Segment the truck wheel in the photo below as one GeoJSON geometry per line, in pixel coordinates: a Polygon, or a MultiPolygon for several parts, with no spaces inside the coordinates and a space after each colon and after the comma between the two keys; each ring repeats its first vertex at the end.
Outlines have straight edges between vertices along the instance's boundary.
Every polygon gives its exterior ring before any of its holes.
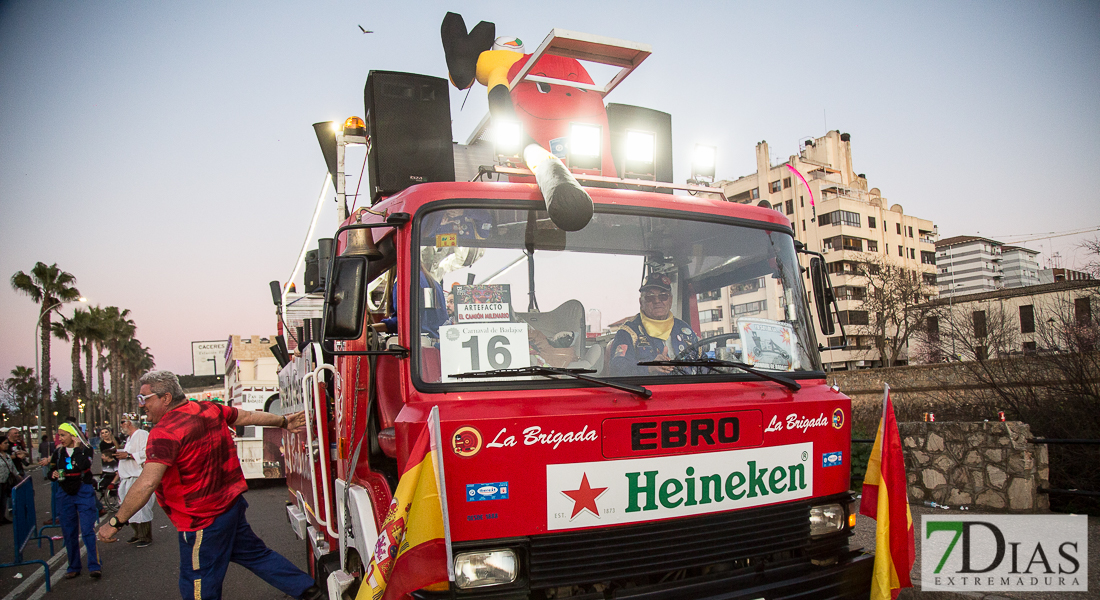
{"type": "Polygon", "coordinates": [[[365,576],[363,572],[365,568],[359,555],[353,548],[348,548],[345,572],[350,574],[359,573],[360,575],[344,594],[348,598],[356,598],[360,586],[365,576]]]}
{"type": "Polygon", "coordinates": [[[315,583],[323,589],[327,589],[327,582],[329,575],[339,569],[339,552],[330,552],[315,560],[314,565],[313,572],[315,583]]]}

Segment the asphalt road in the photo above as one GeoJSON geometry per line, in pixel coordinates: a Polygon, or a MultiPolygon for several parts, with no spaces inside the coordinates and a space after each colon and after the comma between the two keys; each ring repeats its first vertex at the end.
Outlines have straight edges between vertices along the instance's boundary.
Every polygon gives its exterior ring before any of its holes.
{"type": "MultiPolygon", "coordinates": [[[[103,566],[103,577],[97,581],[88,577],[86,560],[84,573],[71,581],[59,578],[67,566],[64,548],[60,540],[54,542],[56,556],[50,570],[54,579],[52,596],[112,600],[144,600],[151,598],[166,600],[178,597],[179,550],[177,531],[158,506],[154,511],[153,530],[154,543],[144,549],[123,543],[133,533],[128,527],[119,534],[120,542],[99,544],[100,560],[103,566]]],[[[306,542],[297,539],[288,525],[285,508],[286,486],[280,481],[253,483],[245,496],[249,504],[247,516],[254,531],[271,548],[284,555],[300,568],[306,569],[306,542]]],[[[45,597],[41,566],[0,568],[0,596],[5,600],[24,600],[45,597]]],[[[251,600],[281,600],[290,598],[238,565],[231,563],[223,585],[223,597],[229,600],[244,598],[251,600]]],[[[36,509],[39,523],[49,518],[49,485],[37,470],[34,474],[36,509]]],[[[0,527],[0,564],[10,563],[14,557],[13,533],[10,524],[0,527]]],[[[50,559],[48,545],[44,543],[40,550],[32,540],[25,551],[24,559],[50,559]]],[[[60,528],[46,530],[48,535],[60,535],[60,528]]]]}

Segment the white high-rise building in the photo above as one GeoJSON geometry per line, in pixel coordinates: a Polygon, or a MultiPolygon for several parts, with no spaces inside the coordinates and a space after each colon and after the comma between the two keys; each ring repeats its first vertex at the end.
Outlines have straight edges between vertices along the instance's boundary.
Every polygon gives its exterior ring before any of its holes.
{"type": "Polygon", "coordinates": [[[936,241],[936,265],[938,272],[937,276],[940,297],[946,297],[992,291],[1004,288],[1004,279],[1002,242],[975,236],[955,236],[936,241]]]}
{"type": "Polygon", "coordinates": [[[1040,252],[1017,246],[1002,246],[1002,265],[1004,273],[1004,288],[1011,288],[1031,286],[1040,284],[1039,272],[1040,268],[1036,258],[1040,252]]]}

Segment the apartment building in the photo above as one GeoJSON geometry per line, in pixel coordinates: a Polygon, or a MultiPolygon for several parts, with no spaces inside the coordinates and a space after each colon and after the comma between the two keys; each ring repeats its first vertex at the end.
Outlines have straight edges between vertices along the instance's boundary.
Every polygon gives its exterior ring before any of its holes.
{"type": "Polygon", "coordinates": [[[1066,281],[1081,281],[1094,279],[1092,275],[1088,273],[1064,268],[1047,268],[1039,271],[1038,276],[1041,284],[1055,283],[1066,281]]]}
{"type": "Polygon", "coordinates": [[[275,336],[266,337],[233,335],[229,338],[225,356],[225,397],[231,405],[248,410],[266,410],[266,404],[270,398],[278,393],[278,377],[279,365],[269,348],[275,344],[275,336]]]}
{"type": "MultiPolygon", "coordinates": [[[[776,164],[772,164],[767,141],[756,145],[757,172],[732,180],[716,181],[730,201],[755,204],[775,209],[787,217],[799,241],[824,254],[839,305],[841,322],[848,327],[849,349],[825,352],[823,359],[829,368],[838,370],[881,366],[871,335],[860,335],[859,326],[870,324],[871,317],[862,307],[867,285],[858,273],[860,260],[868,253],[886,257],[916,272],[930,285],[936,285],[936,228],[932,221],[906,214],[901,204],[890,205],[877,188],[869,188],[867,176],[854,172],[850,134],[831,131],[822,137],[803,141],[798,154],[776,164]]],[[[699,310],[715,317],[703,329],[734,331],[736,319],[742,316],[766,316],[770,298],[776,292],[762,287],[754,290],[722,290],[720,297],[699,301],[699,310]]],[[[839,345],[839,335],[822,343],[839,345]]],[[[802,256],[803,265],[808,266],[808,257],[802,256]]]]}
{"type": "MultiPolygon", "coordinates": [[[[282,412],[278,383],[279,364],[269,349],[276,343],[276,336],[261,337],[255,335],[248,337],[233,335],[229,338],[225,358],[225,383],[226,403],[235,408],[253,411],[282,412]]],[[[265,478],[281,478],[285,476],[285,466],[281,451],[282,431],[278,428],[255,426],[236,427],[236,448],[242,471],[246,479],[265,478]]]]}
{"type": "Polygon", "coordinates": [[[1039,285],[1041,282],[1039,276],[1039,266],[1037,258],[1040,252],[1017,246],[1002,246],[1002,266],[1004,274],[1004,288],[1012,288],[1039,285]]]}
{"type": "Polygon", "coordinates": [[[1084,326],[1092,324],[1100,301],[1100,280],[1067,280],[1055,283],[1009,288],[937,299],[932,304],[939,307],[938,312],[928,318],[924,334],[913,342],[911,355],[914,363],[942,362],[946,360],[969,360],[1010,357],[1015,355],[1057,351],[1066,342],[1062,332],[1068,325],[1084,326]]]}
{"type": "Polygon", "coordinates": [[[1004,288],[1003,252],[1003,243],[979,236],[955,236],[940,240],[936,244],[939,290],[940,296],[947,297],[992,291],[1004,288]]]}

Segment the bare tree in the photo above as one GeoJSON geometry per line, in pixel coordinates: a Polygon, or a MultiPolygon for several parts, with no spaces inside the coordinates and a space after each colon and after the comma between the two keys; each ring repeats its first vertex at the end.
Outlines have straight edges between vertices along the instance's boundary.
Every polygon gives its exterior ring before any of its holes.
{"type": "Polygon", "coordinates": [[[866,285],[862,307],[866,314],[866,321],[849,319],[849,326],[857,335],[871,336],[874,346],[868,352],[881,361],[884,367],[894,366],[902,356],[915,332],[920,329],[927,316],[936,309],[928,303],[938,294],[936,288],[926,281],[922,273],[908,268],[883,255],[867,253],[859,257],[859,273],[854,281],[866,285]]]}
{"type": "MultiPolygon", "coordinates": [[[[938,381],[930,398],[947,419],[969,420],[987,418],[1003,410],[1007,419],[1028,422],[1035,437],[1082,439],[1100,439],[1100,317],[1100,282],[1064,282],[1053,291],[1041,292],[1027,300],[1034,315],[1025,324],[1018,315],[1020,304],[1001,304],[998,299],[951,305],[941,300],[934,303],[938,310],[929,317],[932,324],[923,328],[915,337],[915,346],[928,355],[947,357],[957,366],[928,372],[938,381]],[[960,383],[968,389],[960,392],[960,383]]],[[[1052,487],[1100,490],[1100,470],[1079,468],[1096,462],[1096,447],[1053,445],[1049,447],[1052,487]]]]}
{"type": "Polygon", "coordinates": [[[1093,275],[1093,277],[1100,278],[1100,238],[1094,238],[1083,242],[1078,246],[1085,250],[1088,256],[1088,262],[1084,265],[1083,270],[1093,275]]]}
{"type": "Polygon", "coordinates": [[[1022,347],[1020,329],[1015,313],[1006,309],[1000,304],[982,304],[980,312],[969,304],[956,306],[941,300],[919,315],[924,320],[914,327],[912,355],[921,362],[982,361],[992,358],[1004,358],[1020,354],[1022,347]]]}

